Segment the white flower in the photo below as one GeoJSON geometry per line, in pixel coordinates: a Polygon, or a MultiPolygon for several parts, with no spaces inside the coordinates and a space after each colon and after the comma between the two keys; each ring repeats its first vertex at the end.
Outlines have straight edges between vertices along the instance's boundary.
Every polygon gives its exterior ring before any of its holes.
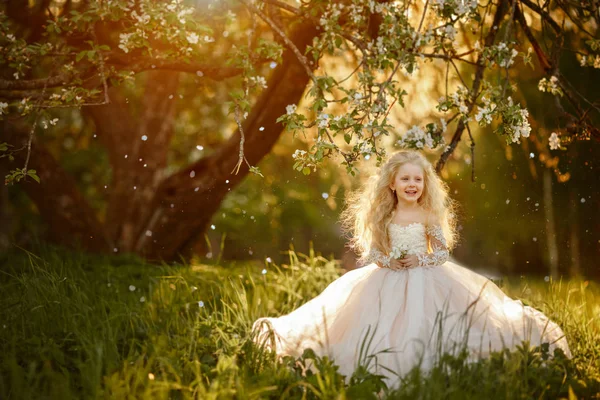
{"type": "Polygon", "coordinates": [[[121,33],[119,36],[120,40],[119,44],[119,48],[126,53],[130,52],[129,51],[129,41],[133,33],[121,33]]]}
{"type": "Polygon", "coordinates": [[[197,33],[193,32],[192,33],[188,33],[186,36],[187,41],[191,44],[197,44],[199,40],[199,36],[197,33]]]}
{"type": "Polygon", "coordinates": [[[287,115],[290,115],[296,112],[297,106],[295,104],[291,104],[286,106],[286,111],[287,115]]]}
{"type": "Polygon", "coordinates": [[[7,34],[6,37],[10,42],[14,42],[16,39],[14,35],[12,34],[7,34]]]}
{"type": "Polygon", "coordinates": [[[298,149],[297,149],[291,157],[295,159],[302,156],[307,153],[306,152],[306,151],[298,149]]]}
{"type": "Polygon", "coordinates": [[[551,150],[556,150],[560,148],[560,139],[556,132],[552,132],[550,137],[549,138],[549,146],[551,150]]]}
{"type": "Polygon", "coordinates": [[[55,118],[49,121],[51,125],[54,125],[52,126],[56,125],[59,120],[58,118],[55,118]]]}
{"type": "Polygon", "coordinates": [[[454,40],[456,32],[456,30],[453,25],[448,25],[444,28],[444,32],[446,36],[449,40],[454,40]]]}
{"type": "Polygon", "coordinates": [[[5,111],[8,107],[8,103],[4,102],[0,102],[0,115],[2,115],[6,113],[6,111],[5,111]]]}
{"type": "Polygon", "coordinates": [[[528,119],[529,114],[527,109],[522,109],[518,111],[521,115],[522,125],[513,125],[509,127],[512,131],[512,142],[519,143],[521,136],[526,138],[530,136],[531,128],[528,119]]]}
{"type": "Polygon", "coordinates": [[[433,138],[432,137],[430,133],[427,133],[425,136],[425,146],[430,147],[428,148],[433,148],[434,146],[433,138]]]}
{"type": "Polygon", "coordinates": [[[444,133],[446,131],[447,127],[447,121],[445,119],[441,118],[440,119],[442,133],[444,133]]]}
{"type": "Polygon", "coordinates": [[[329,118],[329,115],[325,113],[320,113],[317,118],[319,121],[318,126],[319,128],[323,128],[327,127],[329,118]]]}
{"type": "Polygon", "coordinates": [[[250,81],[251,81],[256,85],[264,89],[268,88],[267,87],[266,81],[264,77],[260,76],[255,76],[257,77],[250,77],[250,81]]]}

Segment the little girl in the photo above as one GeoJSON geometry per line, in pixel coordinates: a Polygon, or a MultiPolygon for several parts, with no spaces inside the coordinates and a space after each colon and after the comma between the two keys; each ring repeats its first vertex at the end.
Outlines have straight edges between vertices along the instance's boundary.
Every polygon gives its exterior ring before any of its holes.
{"type": "Polygon", "coordinates": [[[278,318],[261,318],[254,323],[257,343],[263,344],[280,355],[300,356],[305,348],[312,348],[319,356],[327,355],[335,361],[343,375],[350,376],[360,363],[373,372],[384,375],[390,388],[397,385],[400,377],[416,366],[428,371],[442,353],[459,351],[467,347],[472,361],[506,347],[513,348],[526,339],[533,346],[548,342],[551,348],[559,347],[570,358],[570,352],[562,330],[540,312],[508,297],[489,279],[447,260],[456,237],[453,208],[446,186],[423,155],[415,151],[400,151],[391,156],[363,190],[351,196],[342,217],[343,227],[352,234],[351,247],[361,253],[360,263],[365,266],[348,272],[332,283],[319,295],[294,311],[278,318]]]}

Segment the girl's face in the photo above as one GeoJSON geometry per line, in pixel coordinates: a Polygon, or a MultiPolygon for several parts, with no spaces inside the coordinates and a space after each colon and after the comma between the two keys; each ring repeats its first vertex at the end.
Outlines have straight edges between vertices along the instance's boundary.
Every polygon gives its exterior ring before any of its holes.
{"type": "Polygon", "coordinates": [[[424,188],[424,171],[422,167],[418,165],[410,163],[404,163],[399,169],[393,181],[390,185],[391,190],[396,190],[396,195],[399,201],[403,201],[409,203],[416,203],[421,196],[424,188]]]}

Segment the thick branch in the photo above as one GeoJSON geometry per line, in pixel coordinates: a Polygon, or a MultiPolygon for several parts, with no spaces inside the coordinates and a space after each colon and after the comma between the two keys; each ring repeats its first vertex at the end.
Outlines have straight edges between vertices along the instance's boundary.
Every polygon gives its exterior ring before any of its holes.
{"type": "Polygon", "coordinates": [[[530,0],[520,0],[520,2],[524,4],[532,10],[537,13],[544,19],[549,23],[552,28],[557,34],[561,32],[561,29],[557,22],[553,20],[551,16],[546,12],[538,5],[534,3],[530,0]]]}
{"type": "MultiPolygon", "coordinates": [[[[242,73],[242,69],[233,67],[224,67],[201,63],[188,63],[181,61],[145,58],[131,59],[126,59],[113,53],[105,54],[105,64],[119,65],[136,73],[151,70],[167,70],[191,73],[217,81],[223,80],[238,75],[242,73]]],[[[45,86],[49,88],[64,86],[71,84],[76,79],[87,79],[95,75],[97,72],[94,68],[91,72],[78,74],[74,73],[63,73],[45,78],[26,80],[10,80],[0,79],[0,90],[6,91],[31,90],[41,89],[45,86]]],[[[7,92],[12,95],[15,92],[7,92]]]]}
{"type": "MultiPolygon", "coordinates": [[[[466,126],[464,121],[460,119],[455,132],[450,143],[440,157],[436,165],[436,171],[439,173],[442,169],[450,156],[454,151],[460,141],[466,126]]],[[[485,46],[488,47],[493,44],[500,24],[506,11],[506,0],[502,0],[497,6],[492,25],[485,39],[485,46]]],[[[485,62],[481,54],[478,59],[476,71],[471,92],[472,99],[468,103],[468,113],[471,112],[475,104],[475,99],[479,90],[485,69],[485,62]]]]}

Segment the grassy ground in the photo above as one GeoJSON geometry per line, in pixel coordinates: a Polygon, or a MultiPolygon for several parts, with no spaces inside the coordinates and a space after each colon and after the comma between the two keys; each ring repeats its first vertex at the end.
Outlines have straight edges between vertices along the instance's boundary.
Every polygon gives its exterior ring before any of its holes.
{"type": "Polygon", "coordinates": [[[337,263],[311,254],[304,256],[291,252],[289,265],[276,266],[272,264],[154,266],[130,257],[95,257],[48,248],[42,248],[33,254],[20,249],[0,257],[0,399],[141,398],[145,399],[298,398],[336,398],[461,399],[600,398],[600,288],[596,284],[580,281],[548,283],[523,280],[500,283],[504,291],[542,310],[564,328],[574,356],[572,361],[560,356],[549,360],[546,348],[526,349],[500,353],[478,363],[466,363],[463,356],[445,357],[427,377],[416,370],[409,374],[399,390],[392,392],[385,389],[380,378],[359,369],[347,385],[330,360],[315,358],[316,373],[302,374],[303,366],[315,356],[308,351],[300,360],[285,360],[281,363],[252,345],[249,332],[252,322],[260,316],[278,315],[290,311],[317,294],[340,273],[337,263]]]}

